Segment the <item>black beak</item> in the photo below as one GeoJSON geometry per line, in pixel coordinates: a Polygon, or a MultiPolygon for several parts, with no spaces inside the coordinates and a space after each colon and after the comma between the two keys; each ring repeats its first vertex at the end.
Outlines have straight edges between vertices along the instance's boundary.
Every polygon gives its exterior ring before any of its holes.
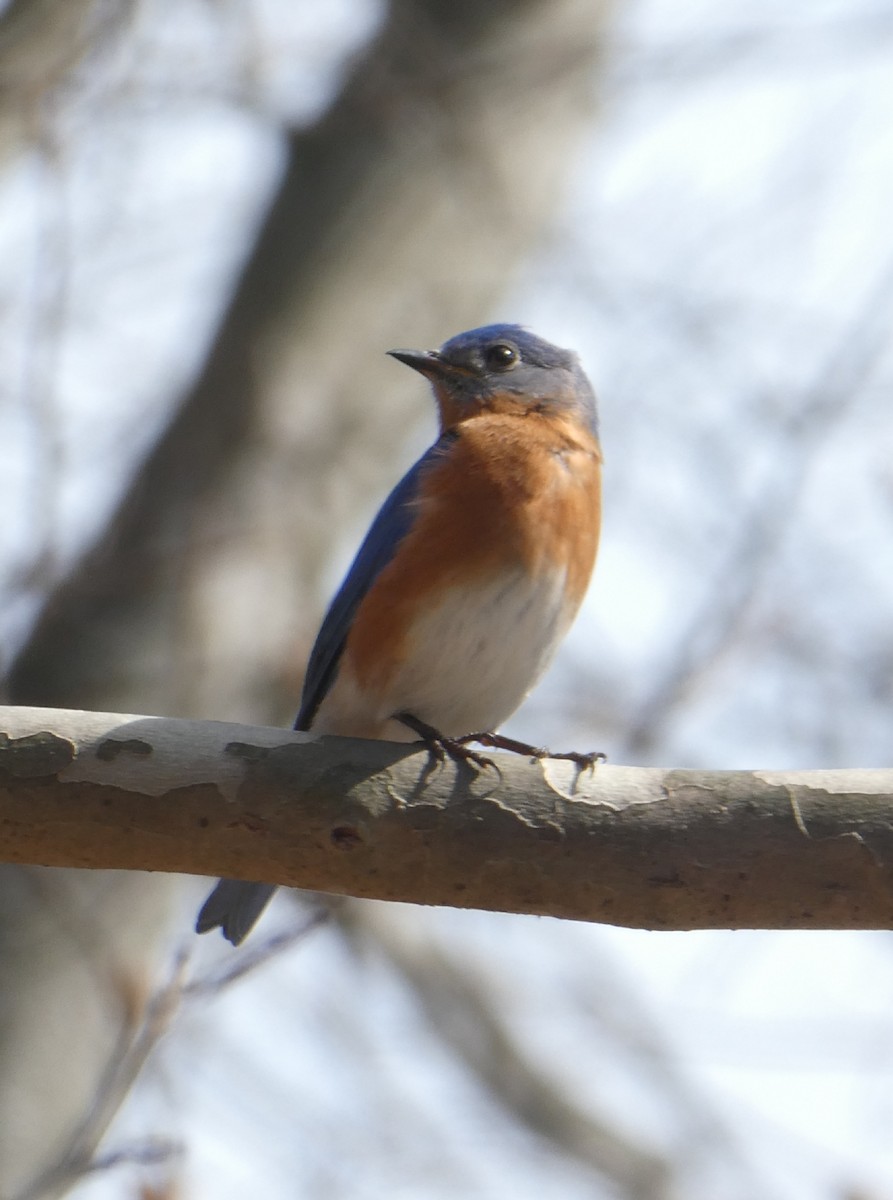
{"type": "Polygon", "coordinates": [[[426,375],[438,374],[439,363],[436,351],[424,351],[395,349],[386,353],[408,366],[426,375]]]}
{"type": "Polygon", "coordinates": [[[448,379],[467,374],[464,370],[444,361],[437,350],[425,351],[396,349],[386,352],[391,356],[401,362],[431,379],[448,379]]]}

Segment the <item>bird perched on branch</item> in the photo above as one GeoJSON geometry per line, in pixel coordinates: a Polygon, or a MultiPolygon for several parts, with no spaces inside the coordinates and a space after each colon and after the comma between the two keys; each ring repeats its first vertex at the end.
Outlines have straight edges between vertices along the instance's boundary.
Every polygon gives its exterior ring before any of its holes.
{"type": "MultiPolygon", "coordinates": [[[[404,741],[422,737],[436,753],[469,759],[479,767],[493,763],[468,747],[468,742],[544,754],[496,733],[544,672],[580,607],[593,567],[599,538],[601,461],[595,395],[575,355],[516,326],[504,323],[464,332],[433,351],[393,350],[390,355],[424,375],[432,385],[440,417],[440,436],[385,500],[323,622],[309,660],[295,729],[325,734],[404,741]]],[[[218,927],[235,946],[247,935],[275,890],[273,885],[221,879],[198,915],[198,932],[218,927]]],[[[564,755],[588,762],[595,756],[564,755]]]]}

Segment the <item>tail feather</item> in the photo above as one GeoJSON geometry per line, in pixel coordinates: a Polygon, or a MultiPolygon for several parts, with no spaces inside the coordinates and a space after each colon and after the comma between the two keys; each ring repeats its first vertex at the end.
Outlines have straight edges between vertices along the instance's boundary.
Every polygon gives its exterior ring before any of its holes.
{"type": "Polygon", "coordinates": [[[208,932],[219,926],[225,938],[235,946],[242,942],[260,916],[276,889],[275,885],[221,879],[204,903],[196,922],[196,932],[201,933],[208,932]]]}

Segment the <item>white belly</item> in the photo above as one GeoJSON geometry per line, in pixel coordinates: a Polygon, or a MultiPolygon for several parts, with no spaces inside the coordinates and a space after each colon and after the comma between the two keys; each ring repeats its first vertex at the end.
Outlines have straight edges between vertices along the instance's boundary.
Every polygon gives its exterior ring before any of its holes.
{"type": "Polygon", "coordinates": [[[359,689],[347,664],[343,662],[337,679],[322,704],[312,728],[324,732],[413,740],[416,735],[388,719],[396,712],[407,711],[445,735],[459,736],[472,732],[495,730],[514,712],[548,666],[574,615],[564,600],[564,577],[560,572],[532,583],[521,570],[474,589],[456,588],[417,620],[408,634],[406,658],[381,692],[372,693],[359,689]]]}

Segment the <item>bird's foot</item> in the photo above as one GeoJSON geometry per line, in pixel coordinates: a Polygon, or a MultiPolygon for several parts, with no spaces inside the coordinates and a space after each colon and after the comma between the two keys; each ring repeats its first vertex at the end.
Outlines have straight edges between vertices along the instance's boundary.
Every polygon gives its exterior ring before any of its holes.
{"type": "Polygon", "coordinates": [[[447,756],[456,762],[470,764],[482,769],[488,766],[498,770],[494,761],[488,757],[470,749],[466,743],[478,741],[477,737],[454,738],[442,734],[434,727],[406,712],[397,714],[394,718],[417,734],[437,762],[442,763],[447,756]]]}
{"type": "Polygon", "coordinates": [[[463,747],[472,742],[491,748],[505,750],[509,752],[529,757],[534,761],[550,758],[572,761],[582,768],[591,769],[598,763],[607,761],[604,752],[553,752],[546,748],[540,747],[496,733],[483,731],[463,736],[454,740],[463,747]]]}

